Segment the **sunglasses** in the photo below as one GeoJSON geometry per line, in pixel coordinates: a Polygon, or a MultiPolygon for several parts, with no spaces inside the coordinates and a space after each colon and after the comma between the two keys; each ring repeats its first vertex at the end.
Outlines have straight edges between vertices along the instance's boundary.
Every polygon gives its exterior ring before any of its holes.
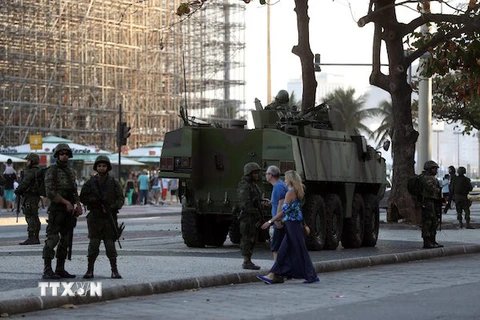
{"type": "Polygon", "coordinates": [[[66,152],[61,152],[60,151],[59,156],[65,155],[68,155],[68,153],[66,152]]]}

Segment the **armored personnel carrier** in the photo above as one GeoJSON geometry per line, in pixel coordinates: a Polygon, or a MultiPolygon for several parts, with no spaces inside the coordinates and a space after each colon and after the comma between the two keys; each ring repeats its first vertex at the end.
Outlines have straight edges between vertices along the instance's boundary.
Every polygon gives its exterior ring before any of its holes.
{"type": "MultiPolygon", "coordinates": [[[[376,246],[379,228],[379,201],[383,196],[386,184],[386,169],[385,160],[378,151],[367,145],[365,137],[358,135],[352,136],[337,130],[330,120],[327,104],[322,104],[302,112],[287,108],[283,110],[266,110],[257,104],[257,110],[251,111],[256,129],[245,129],[246,120],[232,120],[228,128],[215,125],[190,117],[182,110],[183,128],[166,133],[160,161],[161,177],[180,179],[179,194],[182,204],[181,223],[184,242],[188,247],[223,246],[228,234],[232,243],[238,243],[240,239],[235,209],[237,204],[236,189],[243,173],[243,166],[249,162],[256,162],[264,169],[271,165],[277,165],[283,173],[294,168],[302,177],[307,191],[303,208],[304,218],[311,231],[307,238],[308,250],[336,249],[341,241],[344,248],[356,248],[362,246],[376,246]]],[[[259,184],[264,190],[264,196],[269,199],[272,187],[263,179],[259,184]]],[[[267,209],[264,214],[267,221],[271,215],[267,209]]],[[[265,240],[269,235],[264,233],[259,241],[265,240]]]]}

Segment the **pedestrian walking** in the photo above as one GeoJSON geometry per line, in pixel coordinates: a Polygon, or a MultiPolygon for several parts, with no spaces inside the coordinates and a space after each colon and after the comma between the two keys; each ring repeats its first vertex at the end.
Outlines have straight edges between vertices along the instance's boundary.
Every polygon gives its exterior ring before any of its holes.
{"type": "Polygon", "coordinates": [[[94,265],[99,253],[99,249],[102,239],[105,247],[106,254],[110,262],[111,270],[111,278],[118,279],[122,278],[118,271],[117,262],[117,253],[115,245],[119,232],[117,216],[125,201],[121,185],[114,177],[109,175],[112,168],[109,158],[101,155],[96,158],[93,168],[98,174],[87,181],[81,189],[80,198],[81,202],[86,205],[89,212],[87,216],[88,236],[89,240],[88,251],[88,265],[87,270],[83,278],[88,279],[94,277],[94,265]]]}
{"type": "Polygon", "coordinates": [[[436,162],[430,160],[425,162],[423,171],[420,176],[421,192],[419,199],[422,205],[422,214],[421,218],[422,224],[422,228],[423,248],[429,249],[430,248],[434,248],[443,247],[443,245],[438,244],[436,241],[436,235],[438,224],[439,215],[441,215],[442,197],[442,189],[439,182],[436,177],[439,167],[436,162]]]}
{"type": "Polygon", "coordinates": [[[454,177],[455,179],[456,174],[456,170],[454,166],[450,166],[448,167],[449,181],[449,194],[447,202],[444,209],[444,213],[447,213],[448,210],[452,208],[452,202],[454,202],[453,195],[452,191],[451,190],[454,177]]]}
{"type": "Polygon", "coordinates": [[[15,195],[18,197],[23,197],[23,214],[25,215],[25,219],[27,223],[27,227],[28,239],[18,244],[23,245],[29,245],[40,244],[39,238],[39,234],[41,227],[41,223],[39,217],[40,187],[41,181],[39,181],[40,177],[39,160],[39,156],[35,153],[29,153],[26,157],[27,163],[23,178],[15,191],[15,195]]]}
{"type": "Polygon", "coordinates": [[[301,205],[305,195],[301,177],[295,170],[290,170],[285,173],[285,183],[288,188],[282,208],[273,218],[262,225],[262,229],[266,229],[275,222],[283,220],[285,228],[285,235],[279,249],[277,258],[269,273],[264,276],[257,276],[258,279],[268,284],[279,283],[284,282],[283,277],[301,279],[305,279],[304,283],[313,283],[319,281],[306,246],[305,233],[303,225],[303,215],[301,205]]]}
{"type": "Polygon", "coordinates": [[[245,165],[243,171],[244,175],[237,188],[237,197],[241,211],[239,216],[241,236],[240,247],[243,258],[243,269],[259,270],[260,266],[254,264],[251,259],[258,235],[258,228],[257,223],[261,222],[261,216],[260,212],[261,208],[261,190],[255,182],[259,179],[259,175],[261,168],[256,162],[250,162],[245,165]]]}
{"type": "Polygon", "coordinates": [[[148,171],[145,169],[143,169],[142,174],[138,177],[139,193],[139,199],[140,205],[142,205],[147,204],[148,200],[149,188],[150,180],[148,175],[148,171]]]}
{"type": "Polygon", "coordinates": [[[75,275],[68,273],[65,269],[65,263],[67,256],[71,254],[73,230],[76,225],[76,218],[83,213],[82,206],[79,200],[74,171],[68,166],[68,159],[73,157],[72,151],[68,144],[61,143],[55,147],[53,156],[57,160],[45,171],[45,191],[47,196],[50,200],[50,204],[48,208],[48,224],[46,230],[46,234],[47,238],[43,250],[44,268],[43,279],[75,278],[75,275]],[[55,256],[55,247],[57,247],[56,255],[57,261],[55,272],[53,272],[51,264],[55,256]]]}
{"type": "Polygon", "coordinates": [[[465,211],[466,229],[475,229],[470,222],[470,212],[471,200],[467,198],[469,193],[473,188],[471,182],[469,178],[465,176],[466,172],[465,167],[460,166],[457,171],[458,175],[453,179],[452,186],[452,191],[454,195],[454,200],[456,205],[457,219],[459,223],[460,228],[463,228],[462,215],[462,211],[465,211]]]}
{"type": "Polygon", "coordinates": [[[17,175],[13,165],[11,158],[7,159],[6,167],[3,173],[3,176],[5,180],[4,191],[4,199],[6,203],[7,212],[9,210],[13,211],[14,205],[14,183],[17,179],[17,175]]]}
{"type": "MultiPolygon", "coordinates": [[[[288,190],[284,182],[280,178],[280,171],[278,167],[272,165],[267,168],[266,175],[266,181],[270,183],[273,187],[270,201],[266,201],[267,205],[271,206],[271,210],[272,218],[282,211],[282,206],[284,202],[285,196],[288,190]]],[[[273,254],[273,260],[276,260],[278,251],[281,244],[285,235],[285,231],[283,221],[277,221],[272,224],[273,230],[273,235],[270,244],[271,251],[273,254]]]]}

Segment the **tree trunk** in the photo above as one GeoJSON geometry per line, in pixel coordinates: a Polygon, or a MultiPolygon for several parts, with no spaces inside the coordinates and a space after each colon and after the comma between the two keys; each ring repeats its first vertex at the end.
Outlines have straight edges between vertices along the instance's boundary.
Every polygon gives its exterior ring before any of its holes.
{"type": "Polygon", "coordinates": [[[381,16],[375,22],[373,69],[370,79],[370,83],[386,90],[391,94],[394,125],[394,132],[392,140],[393,170],[392,189],[388,203],[387,222],[396,222],[401,218],[405,218],[409,223],[420,224],[421,214],[417,201],[408,193],[407,186],[408,178],[414,175],[414,163],[415,145],[419,133],[413,129],[411,106],[411,96],[412,90],[407,81],[407,73],[408,67],[405,60],[402,38],[395,12],[394,0],[375,1],[375,11],[381,12],[381,16]],[[379,58],[381,39],[385,42],[389,63],[389,75],[383,75],[380,71],[379,58]]]}
{"type": "Polygon", "coordinates": [[[308,15],[308,0],[295,0],[295,10],[297,17],[298,44],[292,48],[292,52],[300,58],[301,63],[303,87],[302,98],[302,110],[315,106],[315,98],[317,83],[315,77],[314,65],[313,60],[314,56],[311,50],[309,42],[309,21],[310,19],[308,15]]]}

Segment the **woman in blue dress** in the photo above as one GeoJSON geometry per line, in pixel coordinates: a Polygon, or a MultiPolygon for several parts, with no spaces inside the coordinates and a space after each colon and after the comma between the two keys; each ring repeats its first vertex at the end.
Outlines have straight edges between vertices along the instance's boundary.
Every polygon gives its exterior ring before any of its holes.
{"type": "Polygon", "coordinates": [[[285,183],[288,188],[284,203],[282,207],[282,212],[277,213],[273,218],[262,225],[262,229],[266,229],[276,221],[283,220],[286,234],[279,249],[277,259],[268,274],[264,276],[257,276],[258,279],[268,284],[279,283],[283,282],[283,277],[301,279],[305,279],[304,283],[313,283],[319,281],[307,249],[305,239],[305,231],[303,225],[303,217],[301,207],[304,196],[305,195],[301,177],[296,171],[290,170],[285,173],[285,183]]]}

